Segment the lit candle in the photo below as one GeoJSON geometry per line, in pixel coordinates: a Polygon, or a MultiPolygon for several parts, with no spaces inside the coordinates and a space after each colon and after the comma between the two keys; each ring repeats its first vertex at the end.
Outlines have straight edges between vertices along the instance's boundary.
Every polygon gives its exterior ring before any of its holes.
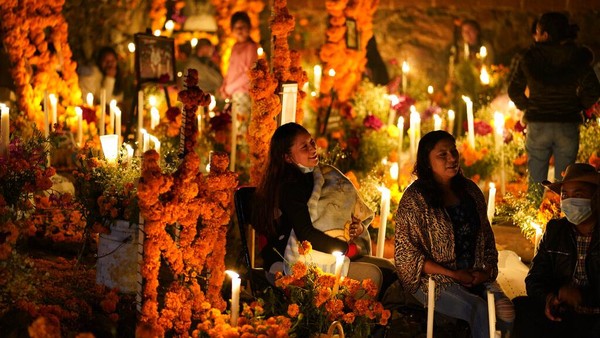
{"type": "Polygon", "coordinates": [[[225,271],[230,277],[232,281],[231,304],[231,308],[230,325],[236,328],[239,315],[239,301],[241,284],[241,280],[236,272],[229,270],[225,271]]]}
{"type": "Polygon", "coordinates": [[[94,97],[92,93],[90,92],[88,92],[86,96],[86,102],[87,106],[91,108],[93,107],[94,97]]]}
{"type": "Polygon", "coordinates": [[[398,179],[399,173],[399,169],[398,162],[394,162],[390,167],[390,178],[395,181],[398,179]]]}
{"type": "Polygon", "coordinates": [[[106,135],[100,136],[100,140],[105,159],[111,165],[116,163],[118,158],[118,136],[115,134],[106,135]]]}
{"type": "Polygon", "coordinates": [[[127,159],[126,157],[126,159],[128,163],[132,161],[131,160],[134,154],[134,150],[131,146],[130,144],[126,143],[124,145],[126,152],[127,159]]]}
{"type": "Polygon", "coordinates": [[[121,114],[122,116],[121,110],[117,107],[115,105],[115,132],[118,137],[119,142],[118,143],[119,149],[121,145],[121,114]]]}
{"type": "Polygon", "coordinates": [[[421,120],[420,115],[416,110],[415,106],[411,106],[410,109],[411,110],[410,117],[410,134],[409,132],[410,140],[410,146],[411,158],[416,159],[417,148],[418,146],[418,142],[420,139],[420,124],[421,120]]]}
{"type": "Polygon", "coordinates": [[[335,281],[334,286],[332,290],[332,296],[337,294],[341,277],[341,274],[345,256],[341,252],[337,251],[335,251],[331,253],[334,255],[336,259],[335,268],[335,281]]]}
{"type": "Polygon", "coordinates": [[[454,123],[455,119],[455,112],[452,110],[448,110],[447,117],[448,115],[448,129],[447,131],[451,134],[453,134],[454,123]]]}
{"type": "Polygon", "coordinates": [[[116,99],[115,101],[114,99],[110,101],[109,108],[109,126],[108,131],[109,131],[114,134],[115,132],[115,117],[116,99]]]}
{"type": "Polygon", "coordinates": [[[82,124],[82,109],[79,107],[75,107],[75,110],[77,118],[77,144],[80,148],[81,147],[83,146],[83,142],[82,137],[83,137],[82,124]]]}
{"type": "Polygon", "coordinates": [[[156,29],[155,31],[154,29],[153,35],[157,37],[160,37],[161,35],[161,31],[160,29],[156,29]]]}
{"type": "Polygon", "coordinates": [[[138,151],[139,153],[139,149],[142,147],[143,139],[143,130],[144,108],[144,97],[143,92],[141,89],[138,93],[137,111],[138,115],[137,132],[137,143],[138,151]]]}
{"type": "Polygon", "coordinates": [[[434,130],[441,130],[442,126],[442,120],[440,116],[436,113],[433,115],[434,123],[434,130]]]}
{"type": "Polygon", "coordinates": [[[158,125],[160,120],[160,116],[159,112],[157,108],[153,106],[150,111],[151,115],[151,122],[150,126],[151,130],[154,130],[157,125],[158,125]]]}
{"type": "Polygon", "coordinates": [[[463,95],[462,98],[463,100],[466,104],[467,113],[468,133],[468,142],[472,149],[475,149],[475,142],[474,125],[473,104],[472,100],[468,97],[463,95]]]}
{"type": "Polygon", "coordinates": [[[504,116],[501,112],[496,111],[494,114],[495,138],[495,146],[496,150],[500,150],[501,146],[503,145],[504,139],[504,127],[505,123],[504,116]]]}
{"type": "Polygon", "coordinates": [[[491,225],[495,212],[495,202],[496,188],[494,183],[490,182],[489,185],[489,192],[487,208],[487,214],[489,222],[491,225]]]}
{"type": "Polygon", "coordinates": [[[537,223],[533,222],[532,221],[531,226],[535,229],[534,246],[534,255],[536,254],[539,248],[539,244],[541,240],[543,233],[541,228],[537,223]]]}
{"type": "Polygon", "coordinates": [[[427,316],[427,338],[433,338],[434,311],[435,305],[435,282],[430,275],[428,282],[427,316]]]}
{"type": "Polygon", "coordinates": [[[384,250],[385,236],[387,224],[387,218],[389,214],[390,206],[391,193],[389,189],[385,187],[381,187],[377,189],[381,191],[380,219],[380,223],[378,231],[377,250],[376,256],[382,258],[384,254],[384,250]]]}
{"type": "Polygon", "coordinates": [[[403,93],[407,94],[407,89],[408,83],[407,76],[410,69],[410,67],[407,61],[403,61],[402,66],[402,89],[403,93]]]}
{"type": "Polygon", "coordinates": [[[209,108],[209,112],[213,112],[213,111],[216,106],[216,100],[215,96],[211,94],[210,97],[210,102],[208,108],[209,108]]]}
{"type": "Polygon", "coordinates": [[[156,136],[148,134],[148,137],[153,144],[153,148],[160,156],[161,143],[156,136]]]}
{"type": "Polygon", "coordinates": [[[142,144],[142,153],[147,151],[149,148],[149,135],[145,129],[141,129],[142,138],[143,140],[141,146],[142,144]]]}
{"type": "Polygon", "coordinates": [[[480,72],[480,80],[483,85],[489,85],[490,83],[490,77],[485,65],[483,65],[480,72]]]}
{"type": "Polygon", "coordinates": [[[9,113],[9,109],[6,105],[2,104],[0,106],[0,112],[1,116],[0,121],[0,131],[1,135],[0,142],[1,149],[0,150],[0,155],[5,156],[5,159],[9,157],[10,130],[9,113]]]}
{"type": "Polygon", "coordinates": [[[48,105],[49,103],[48,94],[46,91],[44,94],[43,104],[44,108],[44,136],[47,138],[49,135],[49,109],[48,105]]]}
{"type": "Polygon", "coordinates": [[[329,68],[328,75],[331,77],[335,77],[336,73],[336,72],[332,67],[330,70],[329,68]]]}
{"type": "Polygon", "coordinates": [[[479,51],[479,55],[483,61],[484,59],[485,61],[485,57],[486,58],[488,54],[487,52],[487,48],[485,46],[481,46],[479,51]]]}
{"type": "Polygon", "coordinates": [[[398,163],[400,169],[401,167],[402,148],[403,146],[404,126],[404,117],[400,116],[397,123],[397,127],[399,131],[398,146],[398,163]]]}
{"type": "Polygon", "coordinates": [[[57,98],[55,94],[49,94],[50,106],[51,104],[52,112],[52,126],[53,130],[55,130],[57,122],[58,122],[57,117],[57,98]]]}
{"type": "Polygon", "coordinates": [[[320,88],[322,72],[322,68],[321,65],[315,65],[313,68],[314,84],[315,92],[318,93],[320,92],[320,88]]]}
{"type": "Polygon", "coordinates": [[[496,330],[496,323],[495,302],[494,295],[491,291],[487,291],[488,317],[489,315],[489,337],[491,338],[495,338],[496,330]]]}
{"type": "Polygon", "coordinates": [[[103,89],[101,89],[101,97],[100,101],[101,109],[100,117],[99,130],[99,134],[100,136],[105,135],[105,125],[106,105],[106,91],[103,87],[103,89]]]}
{"type": "Polygon", "coordinates": [[[399,103],[399,99],[397,95],[390,95],[386,97],[389,99],[390,103],[390,109],[388,119],[388,125],[393,125],[396,118],[396,110],[393,108],[399,103]]]}
{"type": "Polygon", "coordinates": [[[202,113],[198,113],[197,118],[198,129],[198,133],[201,134],[202,130],[202,113]]]}
{"type": "Polygon", "coordinates": [[[282,86],[282,109],[280,117],[280,126],[289,122],[295,122],[296,118],[296,108],[298,87],[298,83],[283,83],[282,86]]]}
{"type": "Polygon", "coordinates": [[[264,49],[262,47],[258,47],[257,50],[257,54],[259,58],[262,58],[264,55],[264,49]]]}
{"type": "Polygon", "coordinates": [[[165,28],[169,34],[170,36],[170,32],[171,34],[175,26],[175,24],[173,20],[167,20],[164,25],[165,28]]]}
{"type": "Polygon", "coordinates": [[[192,48],[195,48],[197,45],[199,41],[198,38],[195,37],[191,39],[190,42],[192,48]]]}
{"type": "Polygon", "coordinates": [[[229,170],[233,172],[235,171],[235,167],[237,150],[237,137],[238,131],[237,114],[237,110],[238,109],[234,108],[231,111],[232,118],[231,127],[231,140],[230,145],[231,143],[230,160],[230,165],[229,170]]]}

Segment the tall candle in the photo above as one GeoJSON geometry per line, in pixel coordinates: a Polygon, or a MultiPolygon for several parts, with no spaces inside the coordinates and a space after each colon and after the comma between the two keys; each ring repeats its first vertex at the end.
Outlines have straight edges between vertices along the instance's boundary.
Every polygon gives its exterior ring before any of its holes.
{"type": "Polygon", "coordinates": [[[430,275],[428,282],[427,316],[427,338],[433,338],[433,328],[434,319],[435,297],[435,282],[430,275]]]}
{"type": "Polygon", "coordinates": [[[80,148],[81,147],[83,146],[83,142],[82,137],[83,139],[82,122],[82,109],[79,107],[75,107],[75,111],[77,116],[77,144],[80,148]]]}
{"type": "Polygon", "coordinates": [[[6,105],[2,104],[0,107],[0,112],[1,116],[0,121],[0,132],[1,136],[0,141],[0,155],[5,156],[5,158],[8,158],[9,154],[10,132],[9,109],[6,105]]]}
{"type": "Polygon", "coordinates": [[[232,281],[231,304],[231,308],[230,325],[236,328],[237,324],[239,315],[239,301],[241,284],[241,280],[238,274],[230,270],[225,271],[230,277],[232,281]]]}
{"type": "Polygon", "coordinates": [[[57,98],[55,94],[49,94],[50,106],[51,104],[52,112],[52,128],[55,128],[52,130],[55,130],[57,122],[58,122],[57,115],[57,98]]]}
{"type": "Polygon", "coordinates": [[[114,134],[115,132],[115,117],[116,99],[115,101],[114,99],[110,101],[109,108],[109,131],[114,134]]]}
{"type": "Polygon", "coordinates": [[[86,102],[87,106],[91,108],[93,107],[94,97],[92,93],[90,92],[88,92],[86,96],[86,102]]]}
{"type": "Polygon", "coordinates": [[[441,130],[442,126],[442,120],[440,116],[436,113],[433,115],[434,123],[434,130],[441,130]]]}
{"type": "Polygon", "coordinates": [[[400,158],[402,151],[402,147],[404,132],[404,117],[401,116],[398,118],[397,127],[399,131],[398,148],[398,157],[400,160],[400,158]]]}
{"type": "Polygon", "coordinates": [[[198,132],[200,135],[202,131],[202,114],[200,111],[197,116],[198,132]]]}
{"type": "Polygon", "coordinates": [[[380,187],[379,189],[381,192],[380,217],[380,223],[378,231],[377,250],[376,256],[382,258],[384,254],[385,235],[387,226],[387,220],[389,213],[390,209],[390,205],[391,193],[389,189],[385,187],[380,187]]]}
{"type": "Polygon", "coordinates": [[[153,145],[153,149],[160,155],[161,143],[156,136],[148,134],[148,137],[151,142],[152,140],[153,145]]]}
{"type": "Polygon", "coordinates": [[[149,135],[145,129],[143,129],[141,130],[142,138],[143,140],[141,145],[142,153],[147,151],[149,148],[149,135]]]}
{"type": "Polygon", "coordinates": [[[480,82],[484,85],[489,85],[490,83],[490,78],[489,74],[485,65],[484,64],[481,68],[480,75],[480,82]]]}
{"type": "Polygon", "coordinates": [[[238,131],[237,114],[237,110],[238,109],[234,108],[231,111],[232,116],[231,129],[231,138],[230,142],[231,146],[230,157],[230,165],[229,170],[233,172],[235,171],[236,156],[237,146],[237,137],[238,131]]]}
{"type": "Polygon", "coordinates": [[[416,159],[416,155],[417,151],[418,143],[420,139],[420,124],[421,120],[420,115],[416,110],[415,106],[411,106],[410,109],[411,110],[410,117],[410,150],[412,159],[416,159]]]}
{"type": "Polygon", "coordinates": [[[335,268],[335,279],[334,286],[332,290],[332,295],[336,295],[339,290],[339,285],[341,277],[341,273],[344,261],[344,254],[338,251],[335,251],[331,253],[334,255],[336,259],[335,268]]]}
{"type": "Polygon", "coordinates": [[[390,109],[388,117],[388,125],[393,125],[396,118],[396,110],[393,108],[399,103],[399,99],[398,96],[394,95],[390,95],[387,97],[390,101],[390,109]]]}
{"type": "Polygon", "coordinates": [[[481,46],[479,52],[479,56],[481,57],[482,61],[486,58],[488,53],[487,52],[487,48],[485,46],[481,46]]]}
{"type": "Polygon", "coordinates": [[[121,139],[121,114],[122,116],[121,110],[117,107],[115,105],[115,133],[118,137],[118,145],[120,149],[120,147],[122,142],[121,139]]]}
{"type": "Polygon", "coordinates": [[[141,89],[138,93],[137,111],[138,115],[137,132],[137,137],[138,149],[142,148],[143,139],[142,135],[144,114],[144,97],[143,92],[141,89]]]}
{"type": "Polygon", "coordinates": [[[106,105],[106,91],[103,87],[101,90],[100,106],[101,106],[100,120],[99,127],[99,135],[101,136],[105,134],[105,125],[106,105]]]}
{"type": "Polygon", "coordinates": [[[490,182],[489,185],[489,191],[487,209],[487,213],[488,219],[491,225],[495,212],[495,201],[496,189],[495,184],[490,182]]]}
{"type": "Polygon", "coordinates": [[[494,295],[491,291],[487,291],[488,317],[489,315],[489,337],[491,338],[495,338],[496,328],[496,323],[495,302],[494,295]]]}
{"type": "Polygon", "coordinates": [[[530,225],[535,229],[534,246],[534,255],[536,254],[539,248],[539,244],[541,240],[543,233],[541,227],[536,223],[534,222],[530,225]]]}
{"type": "Polygon", "coordinates": [[[158,110],[156,107],[152,106],[150,111],[151,115],[151,120],[150,129],[153,130],[154,130],[159,123],[160,121],[160,115],[158,110]]]}
{"type": "Polygon", "coordinates": [[[316,65],[313,67],[314,83],[315,92],[318,93],[320,92],[320,88],[322,73],[322,69],[321,65],[316,65]]]}
{"type": "Polygon", "coordinates": [[[283,83],[282,86],[282,108],[280,118],[280,126],[289,122],[296,122],[296,108],[298,87],[298,83],[283,83]]]}
{"type": "Polygon", "coordinates": [[[48,94],[46,91],[44,94],[43,104],[44,108],[44,136],[47,138],[49,135],[49,111],[50,109],[48,105],[49,105],[49,101],[48,94]]]}
{"type": "Polygon", "coordinates": [[[407,79],[408,73],[410,69],[409,65],[407,61],[403,61],[402,66],[402,89],[403,93],[407,94],[408,81],[407,79]]]}
{"type": "Polygon", "coordinates": [[[396,180],[398,179],[399,173],[399,167],[398,162],[395,162],[391,164],[390,169],[390,178],[395,181],[396,180]]]}
{"type": "Polygon", "coordinates": [[[454,125],[455,117],[455,112],[452,110],[448,110],[448,129],[447,131],[451,134],[453,134],[454,125]]]}
{"type": "Polygon", "coordinates": [[[501,150],[500,149],[504,141],[504,127],[505,123],[504,116],[503,114],[497,111],[494,114],[495,146],[496,151],[497,150],[501,150]]]}
{"type": "Polygon", "coordinates": [[[464,101],[466,104],[467,113],[468,133],[468,142],[472,149],[475,149],[475,142],[474,125],[473,104],[472,100],[468,97],[463,95],[462,97],[464,101]]]}

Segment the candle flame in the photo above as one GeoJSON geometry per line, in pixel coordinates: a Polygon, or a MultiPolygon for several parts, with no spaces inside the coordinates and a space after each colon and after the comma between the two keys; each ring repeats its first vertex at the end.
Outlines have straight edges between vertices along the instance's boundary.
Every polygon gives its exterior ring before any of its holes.
{"type": "Polygon", "coordinates": [[[174,29],[175,24],[173,20],[170,20],[166,21],[164,26],[166,30],[171,31],[174,29]]]}
{"type": "Polygon", "coordinates": [[[491,189],[495,189],[495,184],[492,182],[489,183],[489,188],[491,189]]]}
{"type": "Polygon", "coordinates": [[[429,95],[432,95],[434,92],[434,90],[433,86],[429,85],[427,88],[427,91],[429,95]]]}
{"type": "Polygon", "coordinates": [[[161,30],[158,29],[154,31],[153,34],[153,35],[158,37],[161,36],[161,30]]]}
{"type": "Polygon", "coordinates": [[[232,270],[226,270],[225,272],[229,277],[233,279],[235,278],[239,278],[239,274],[232,270]]]}
{"type": "Polygon", "coordinates": [[[406,74],[407,73],[410,71],[410,67],[407,61],[403,61],[402,66],[402,72],[406,74]]]}
{"type": "Polygon", "coordinates": [[[335,77],[336,73],[336,71],[332,68],[328,71],[328,75],[331,77],[335,77]]]}
{"type": "Polygon", "coordinates": [[[190,41],[190,44],[192,48],[196,47],[198,43],[198,38],[194,38],[196,37],[192,38],[190,41]]]}
{"type": "Polygon", "coordinates": [[[462,95],[462,98],[465,103],[472,103],[472,101],[468,96],[462,95]]]}
{"type": "Polygon", "coordinates": [[[136,49],[135,43],[134,42],[130,42],[128,45],[128,49],[130,53],[134,53],[136,49]]]}
{"type": "Polygon", "coordinates": [[[483,58],[487,57],[488,53],[487,52],[487,48],[485,46],[481,46],[479,53],[481,58],[483,59],[483,58]]]}
{"type": "Polygon", "coordinates": [[[260,46],[257,50],[257,54],[260,58],[261,57],[264,55],[264,49],[261,47],[260,46]]]}
{"type": "Polygon", "coordinates": [[[489,85],[490,81],[490,77],[485,66],[482,66],[480,75],[480,79],[481,83],[485,85],[489,85]]]}

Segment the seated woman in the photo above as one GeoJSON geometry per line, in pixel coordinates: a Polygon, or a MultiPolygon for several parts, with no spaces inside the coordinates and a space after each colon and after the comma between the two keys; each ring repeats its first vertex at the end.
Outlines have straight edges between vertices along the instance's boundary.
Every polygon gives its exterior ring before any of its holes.
{"type": "Polygon", "coordinates": [[[289,266],[284,265],[284,257],[287,264],[292,264],[301,258],[298,252],[298,242],[309,241],[314,249],[309,259],[327,272],[333,272],[330,260],[332,251],[341,251],[348,259],[343,272],[351,278],[359,280],[371,278],[382,292],[397,279],[393,265],[389,260],[370,257],[370,237],[366,228],[373,218],[373,214],[362,201],[353,185],[343,174],[333,167],[319,164],[316,145],[309,132],[299,124],[289,123],[278,127],[270,142],[269,156],[265,173],[257,188],[253,216],[255,229],[269,239],[261,253],[264,261],[265,270],[274,273],[278,271],[288,271],[289,266]]]}
{"type": "Polygon", "coordinates": [[[485,291],[493,291],[495,298],[498,328],[504,331],[509,330],[515,315],[512,304],[494,281],[498,272],[498,255],[493,234],[486,213],[486,206],[483,194],[475,183],[463,176],[459,164],[459,156],[453,136],[445,131],[434,131],[425,135],[419,142],[414,173],[418,178],[404,192],[395,216],[395,262],[402,286],[423,304],[427,303],[428,280],[430,275],[436,283],[436,298],[435,311],[467,321],[470,325],[472,336],[478,338],[489,337],[488,315],[485,291]]]}

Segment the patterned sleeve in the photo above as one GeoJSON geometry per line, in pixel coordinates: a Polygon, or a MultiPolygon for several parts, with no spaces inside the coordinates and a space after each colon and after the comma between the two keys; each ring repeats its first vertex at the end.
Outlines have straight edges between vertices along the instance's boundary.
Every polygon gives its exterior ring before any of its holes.
{"type": "Polygon", "coordinates": [[[415,191],[414,187],[409,187],[404,194],[394,217],[395,227],[395,265],[403,288],[410,293],[415,293],[420,284],[420,279],[425,261],[425,256],[420,236],[423,225],[423,214],[419,209],[419,194],[415,191]]]}

